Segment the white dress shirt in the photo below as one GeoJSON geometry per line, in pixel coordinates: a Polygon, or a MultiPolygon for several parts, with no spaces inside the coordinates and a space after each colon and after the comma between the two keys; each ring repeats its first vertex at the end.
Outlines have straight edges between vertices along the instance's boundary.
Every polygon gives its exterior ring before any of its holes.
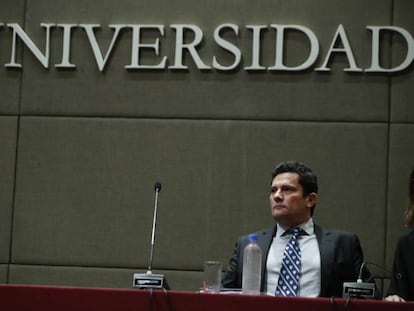
{"type": "MultiPolygon", "coordinates": [[[[314,224],[311,217],[308,221],[298,226],[305,232],[297,238],[301,252],[301,275],[299,287],[298,296],[309,297],[315,297],[319,296],[320,290],[320,282],[321,276],[320,271],[321,267],[319,247],[316,236],[314,232],[314,224]]],[[[283,235],[289,229],[278,224],[277,225],[277,231],[269,250],[266,265],[266,292],[270,295],[275,295],[275,291],[277,286],[280,271],[282,263],[282,259],[285,248],[290,238],[290,234],[283,235]]]]}

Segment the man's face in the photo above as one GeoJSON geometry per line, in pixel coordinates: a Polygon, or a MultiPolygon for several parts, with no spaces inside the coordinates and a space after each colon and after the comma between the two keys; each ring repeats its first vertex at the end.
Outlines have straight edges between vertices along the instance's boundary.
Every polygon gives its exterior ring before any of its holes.
{"type": "Polygon", "coordinates": [[[291,227],[296,226],[308,220],[311,216],[311,209],[315,202],[318,194],[314,193],[304,196],[303,191],[303,187],[299,183],[299,175],[296,173],[287,172],[276,175],[271,184],[271,191],[269,196],[272,215],[275,220],[280,224],[284,226],[291,227]]]}

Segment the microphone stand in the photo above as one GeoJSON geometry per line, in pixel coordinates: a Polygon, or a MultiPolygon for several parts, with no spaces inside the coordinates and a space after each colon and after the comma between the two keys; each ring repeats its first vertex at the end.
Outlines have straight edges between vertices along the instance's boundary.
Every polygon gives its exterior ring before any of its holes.
{"type": "Polygon", "coordinates": [[[155,198],[153,218],[152,227],[151,244],[149,261],[147,273],[135,273],[133,276],[133,288],[146,289],[144,288],[153,289],[170,289],[168,284],[165,279],[164,275],[160,274],[152,274],[152,266],[153,256],[155,241],[155,233],[157,213],[158,201],[159,192],[161,191],[161,183],[156,182],[154,186],[155,190],[155,198]]]}
{"type": "Polygon", "coordinates": [[[157,213],[158,199],[159,193],[161,189],[161,185],[160,183],[156,183],[155,186],[155,196],[154,211],[153,216],[152,231],[151,242],[150,255],[148,267],[147,274],[152,274],[152,265],[154,248],[155,240],[155,235],[156,223],[157,213]]]}

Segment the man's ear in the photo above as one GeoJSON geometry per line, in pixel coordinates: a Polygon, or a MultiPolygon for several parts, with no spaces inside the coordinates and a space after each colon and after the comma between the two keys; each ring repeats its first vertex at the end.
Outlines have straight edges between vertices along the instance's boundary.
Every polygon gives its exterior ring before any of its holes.
{"type": "Polygon", "coordinates": [[[307,206],[310,207],[314,206],[316,203],[317,197],[317,193],[311,192],[313,193],[310,193],[307,197],[307,206]]]}

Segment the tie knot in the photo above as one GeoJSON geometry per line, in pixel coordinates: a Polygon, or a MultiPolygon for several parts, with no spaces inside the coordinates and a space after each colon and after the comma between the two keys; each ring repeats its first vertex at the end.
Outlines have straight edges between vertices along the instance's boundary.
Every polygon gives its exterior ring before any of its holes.
{"type": "Polygon", "coordinates": [[[301,231],[303,229],[298,228],[300,227],[296,227],[291,229],[291,234],[294,235],[298,236],[298,235],[301,231]]]}
{"type": "Polygon", "coordinates": [[[291,228],[285,231],[285,233],[283,233],[283,236],[291,235],[293,236],[297,236],[295,237],[299,236],[305,232],[299,227],[293,227],[295,228],[291,228]]]}

